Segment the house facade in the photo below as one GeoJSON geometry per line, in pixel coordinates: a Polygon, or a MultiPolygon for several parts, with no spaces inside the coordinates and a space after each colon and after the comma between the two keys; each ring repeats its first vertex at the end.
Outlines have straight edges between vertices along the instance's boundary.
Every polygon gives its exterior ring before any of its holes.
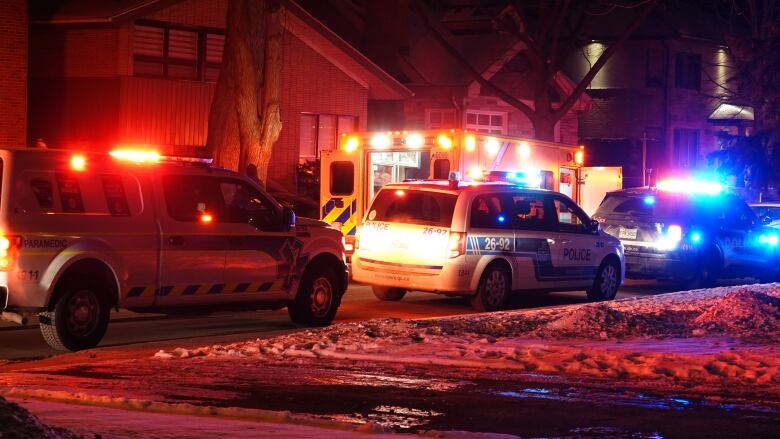
{"type": "MultiPolygon", "coordinates": [[[[73,0],[54,10],[33,8],[29,36],[29,121],[26,139],[29,144],[42,137],[50,147],[105,150],[121,145],[151,145],[171,154],[194,154],[206,145],[209,110],[219,72],[225,35],[226,0],[128,1],[99,3],[73,0]]],[[[269,178],[294,191],[296,184],[296,167],[302,162],[316,157],[318,150],[336,148],[339,133],[367,128],[368,101],[401,100],[412,93],[291,1],[284,1],[281,95],[283,129],[274,148],[269,178]]]]}
{"type": "MultiPolygon", "coordinates": [[[[708,154],[721,148],[718,133],[747,134],[753,125],[752,110],[732,101],[730,94],[734,89],[729,79],[733,73],[729,52],[712,27],[697,29],[683,20],[692,16],[680,14],[681,22],[654,15],[618,50],[594,79],[587,92],[592,98],[591,111],[580,116],[579,132],[582,143],[591,151],[591,156],[601,165],[623,165],[625,186],[639,186],[652,183],[666,176],[677,176],[700,172],[708,167],[708,154]]],[[[568,61],[566,70],[571,77],[579,78],[607,47],[611,39],[596,37],[582,52],[568,61]]]]}

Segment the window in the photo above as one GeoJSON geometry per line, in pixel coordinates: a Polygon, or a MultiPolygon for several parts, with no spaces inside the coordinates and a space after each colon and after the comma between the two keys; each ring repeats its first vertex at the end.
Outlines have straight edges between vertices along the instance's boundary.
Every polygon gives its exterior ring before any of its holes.
{"type": "Polygon", "coordinates": [[[220,190],[224,204],[225,215],[223,219],[224,222],[249,223],[251,222],[262,229],[267,230],[276,224],[276,210],[273,204],[267,198],[254,188],[244,182],[236,180],[224,180],[219,183],[220,190]]]}
{"type": "Polygon", "coordinates": [[[451,227],[455,204],[457,200],[457,195],[419,190],[408,190],[402,191],[385,189],[380,191],[374,201],[368,214],[368,219],[372,221],[381,221],[442,227],[451,227]]]}
{"type": "Polygon", "coordinates": [[[40,208],[45,209],[49,209],[53,208],[53,191],[51,182],[42,178],[35,178],[29,183],[40,208]]]}
{"type": "Polygon", "coordinates": [[[134,25],[133,35],[134,74],[138,76],[148,76],[216,82],[221,65],[225,37],[223,31],[181,27],[165,23],[141,21],[134,25]]]}
{"type": "Polygon", "coordinates": [[[694,90],[700,90],[701,70],[701,55],[693,53],[676,53],[675,68],[675,87],[680,88],[694,90]]]}
{"type": "Polygon", "coordinates": [[[344,115],[318,114],[301,113],[300,124],[300,158],[314,159],[319,157],[321,151],[328,150],[335,150],[338,146],[339,136],[343,133],[352,132],[356,130],[357,124],[357,117],[344,115]]]}
{"type": "Polygon", "coordinates": [[[351,195],[354,191],[354,166],[352,162],[341,162],[333,162],[330,167],[331,177],[330,191],[332,195],[351,195]]]}
{"type": "Polygon", "coordinates": [[[699,130],[679,128],[674,130],[674,149],[673,154],[674,166],[682,168],[692,168],[696,166],[698,157],[699,143],[699,130]]]}
{"type": "Polygon", "coordinates": [[[728,195],[724,197],[725,204],[723,209],[725,218],[725,224],[731,227],[739,229],[744,229],[749,228],[757,222],[756,216],[743,200],[733,195],[728,195]]]}
{"type": "Polygon", "coordinates": [[[584,212],[573,203],[568,200],[559,198],[555,198],[554,201],[555,210],[557,214],[558,224],[559,231],[573,233],[588,233],[588,217],[584,212]]]}
{"type": "Polygon", "coordinates": [[[449,159],[435,159],[433,167],[433,179],[448,179],[449,177],[451,164],[449,159]]]}
{"type": "Polygon", "coordinates": [[[225,220],[225,205],[218,178],[178,175],[168,175],[163,177],[163,186],[168,214],[175,220],[185,222],[192,222],[199,221],[202,214],[208,213],[217,221],[225,220]]]}
{"type": "Polygon", "coordinates": [[[646,87],[663,87],[665,84],[665,58],[663,50],[647,50],[646,70],[645,75],[646,83],[646,87]]]}
{"type": "Polygon", "coordinates": [[[513,203],[513,221],[515,228],[523,230],[552,230],[554,222],[554,216],[546,196],[539,194],[530,193],[514,195],[512,199],[513,203]]]}
{"type": "Polygon", "coordinates": [[[498,112],[483,112],[467,111],[465,128],[471,130],[487,133],[498,134],[506,134],[506,124],[507,114],[498,112]]]}
{"type": "Polygon", "coordinates": [[[470,227],[475,228],[504,229],[511,229],[512,200],[508,194],[490,194],[476,197],[473,201],[471,206],[470,227]]]}
{"type": "Polygon", "coordinates": [[[84,213],[85,211],[80,187],[76,176],[62,173],[56,173],[56,176],[59,193],[62,204],[62,209],[64,213],[84,213]]]}
{"type": "Polygon", "coordinates": [[[426,121],[425,125],[426,129],[445,129],[456,128],[456,113],[455,109],[426,109],[426,121]]]}
{"type": "Polygon", "coordinates": [[[124,183],[121,175],[102,175],[101,178],[105,196],[107,207],[112,216],[130,216],[130,210],[124,187],[124,183]]]}

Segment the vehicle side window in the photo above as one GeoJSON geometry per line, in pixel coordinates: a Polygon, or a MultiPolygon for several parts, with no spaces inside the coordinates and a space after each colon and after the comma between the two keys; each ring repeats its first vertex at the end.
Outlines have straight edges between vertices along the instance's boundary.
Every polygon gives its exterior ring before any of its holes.
{"type": "Polygon", "coordinates": [[[45,209],[52,209],[54,201],[52,183],[48,180],[41,178],[35,178],[30,181],[30,186],[34,194],[40,208],[45,209]]]}
{"type": "Polygon", "coordinates": [[[516,229],[525,230],[551,230],[554,223],[554,213],[551,209],[548,202],[545,200],[546,196],[542,194],[529,193],[527,194],[517,194],[512,196],[513,212],[512,211],[513,225],[516,229]]]}
{"type": "Polygon", "coordinates": [[[220,189],[225,205],[226,216],[222,221],[232,222],[248,223],[252,219],[259,221],[262,228],[274,225],[275,214],[276,210],[273,204],[257,190],[246,183],[236,180],[228,180],[220,182],[220,189]]]}
{"type": "Polygon", "coordinates": [[[84,213],[85,211],[80,186],[78,180],[75,175],[61,173],[57,173],[56,176],[57,184],[62,205],[62,209],[64,213],[84,213]]]}
{"type": "Polygon", "coordinates": [[[103,185],[104,192],[108,209],[112,216],[130,216],[130,210],[127,197],[125,191],[124,183],[120,175],[102,175],[101,178],[103,185]]]}
{"type": "Polygon", "coordinates": [[[555,210],[557,214],[558,226],[559,231],[571,233],[587,233],[588,231],[587,225],[588,221],[587,215],[572,202],[568,200],[560,198],[555,198],[554,201],[555,210]]]}
{"type": "Polygon", "coordinates": [[[756,217],[746,204],[740,199],[736,197],[730,196],[726,199],[724,213],[725,224],[730,227],[743,228],[748,228],[755,224],[756,220],[756,217]]]}
{"type": "Polygon", "coordinates": [[[211,177],[180,175],[168,175],[163,177],[163,186],[167,209],[170,216],[177,221],[190,222],[199,221],[204,213],[211,215],[214,221],[224,221],[226,216],[224,209],[225,204],[220,190],[219,179],[211,177]]]}
{"type": "Polygon", "coordinates": [[[489,194],[477,196],[472,202],[470,217],[470,227],[475,228],[503,229],[507,229],[511,228],[511,216],[512,208],[511,197],[507,194],[489,194]]]}

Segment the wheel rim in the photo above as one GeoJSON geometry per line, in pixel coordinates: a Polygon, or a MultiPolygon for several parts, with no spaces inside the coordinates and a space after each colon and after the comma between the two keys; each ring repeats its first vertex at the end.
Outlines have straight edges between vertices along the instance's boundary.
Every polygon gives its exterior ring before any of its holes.
{"type": "Polygon", "coordinates": [[[614,266],[610,265],[606,265],[602,271],[600,286],[601,292],[606,296],[610,296],[616,291],[617,287],[617,271],[614,266]]]}
{"type": "Polygon", "coordinates": [[[484,288],[486,301],[488,305],[493,308],[499,307],[503,302],[507,286],[506,275],[501,270],[495,270],[489,274],[486,280],[484,288]]]}
{"type": "Polygon", "coordinates": [[[75,336],[82,337],[88,335],[97,327],[99,312],[99,305],[97,297],[92,291],[86,290],[82,290],[73,294],[67,302],[67,312],[66,323],[69,333],[75,336]]]}
{"type": "Polygon", "coordinates": [[[323,317],[327,315],[330,310],[333,299],[333,287],[330,281],[324,277],[315,279],[310,297],[311,308],[312,314],[316,317],[323,317]]]}

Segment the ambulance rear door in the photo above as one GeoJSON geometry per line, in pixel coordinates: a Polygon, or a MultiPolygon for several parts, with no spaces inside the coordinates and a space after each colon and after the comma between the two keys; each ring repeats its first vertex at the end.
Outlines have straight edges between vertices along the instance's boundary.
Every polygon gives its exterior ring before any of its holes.
{"type": "Polygon", "coordinates": [[[581,194],[580,205],[585,212],[592,216],[608,192],[614,191],[622,189],[622,167],[617,167],[584,167],[580,170],[582,177],[582,185],[580,191],[581,194]]]}
{"type": "Polygon", "coordinates": [[[362,212],[360,166],[360,151],[348,152],[338,150],[333,151],[322,151],[321,155],[320,188],[320,219],[341,229],[343,233],[351,243],[350,237],[354,237],[359,219],[362,212]]]}

